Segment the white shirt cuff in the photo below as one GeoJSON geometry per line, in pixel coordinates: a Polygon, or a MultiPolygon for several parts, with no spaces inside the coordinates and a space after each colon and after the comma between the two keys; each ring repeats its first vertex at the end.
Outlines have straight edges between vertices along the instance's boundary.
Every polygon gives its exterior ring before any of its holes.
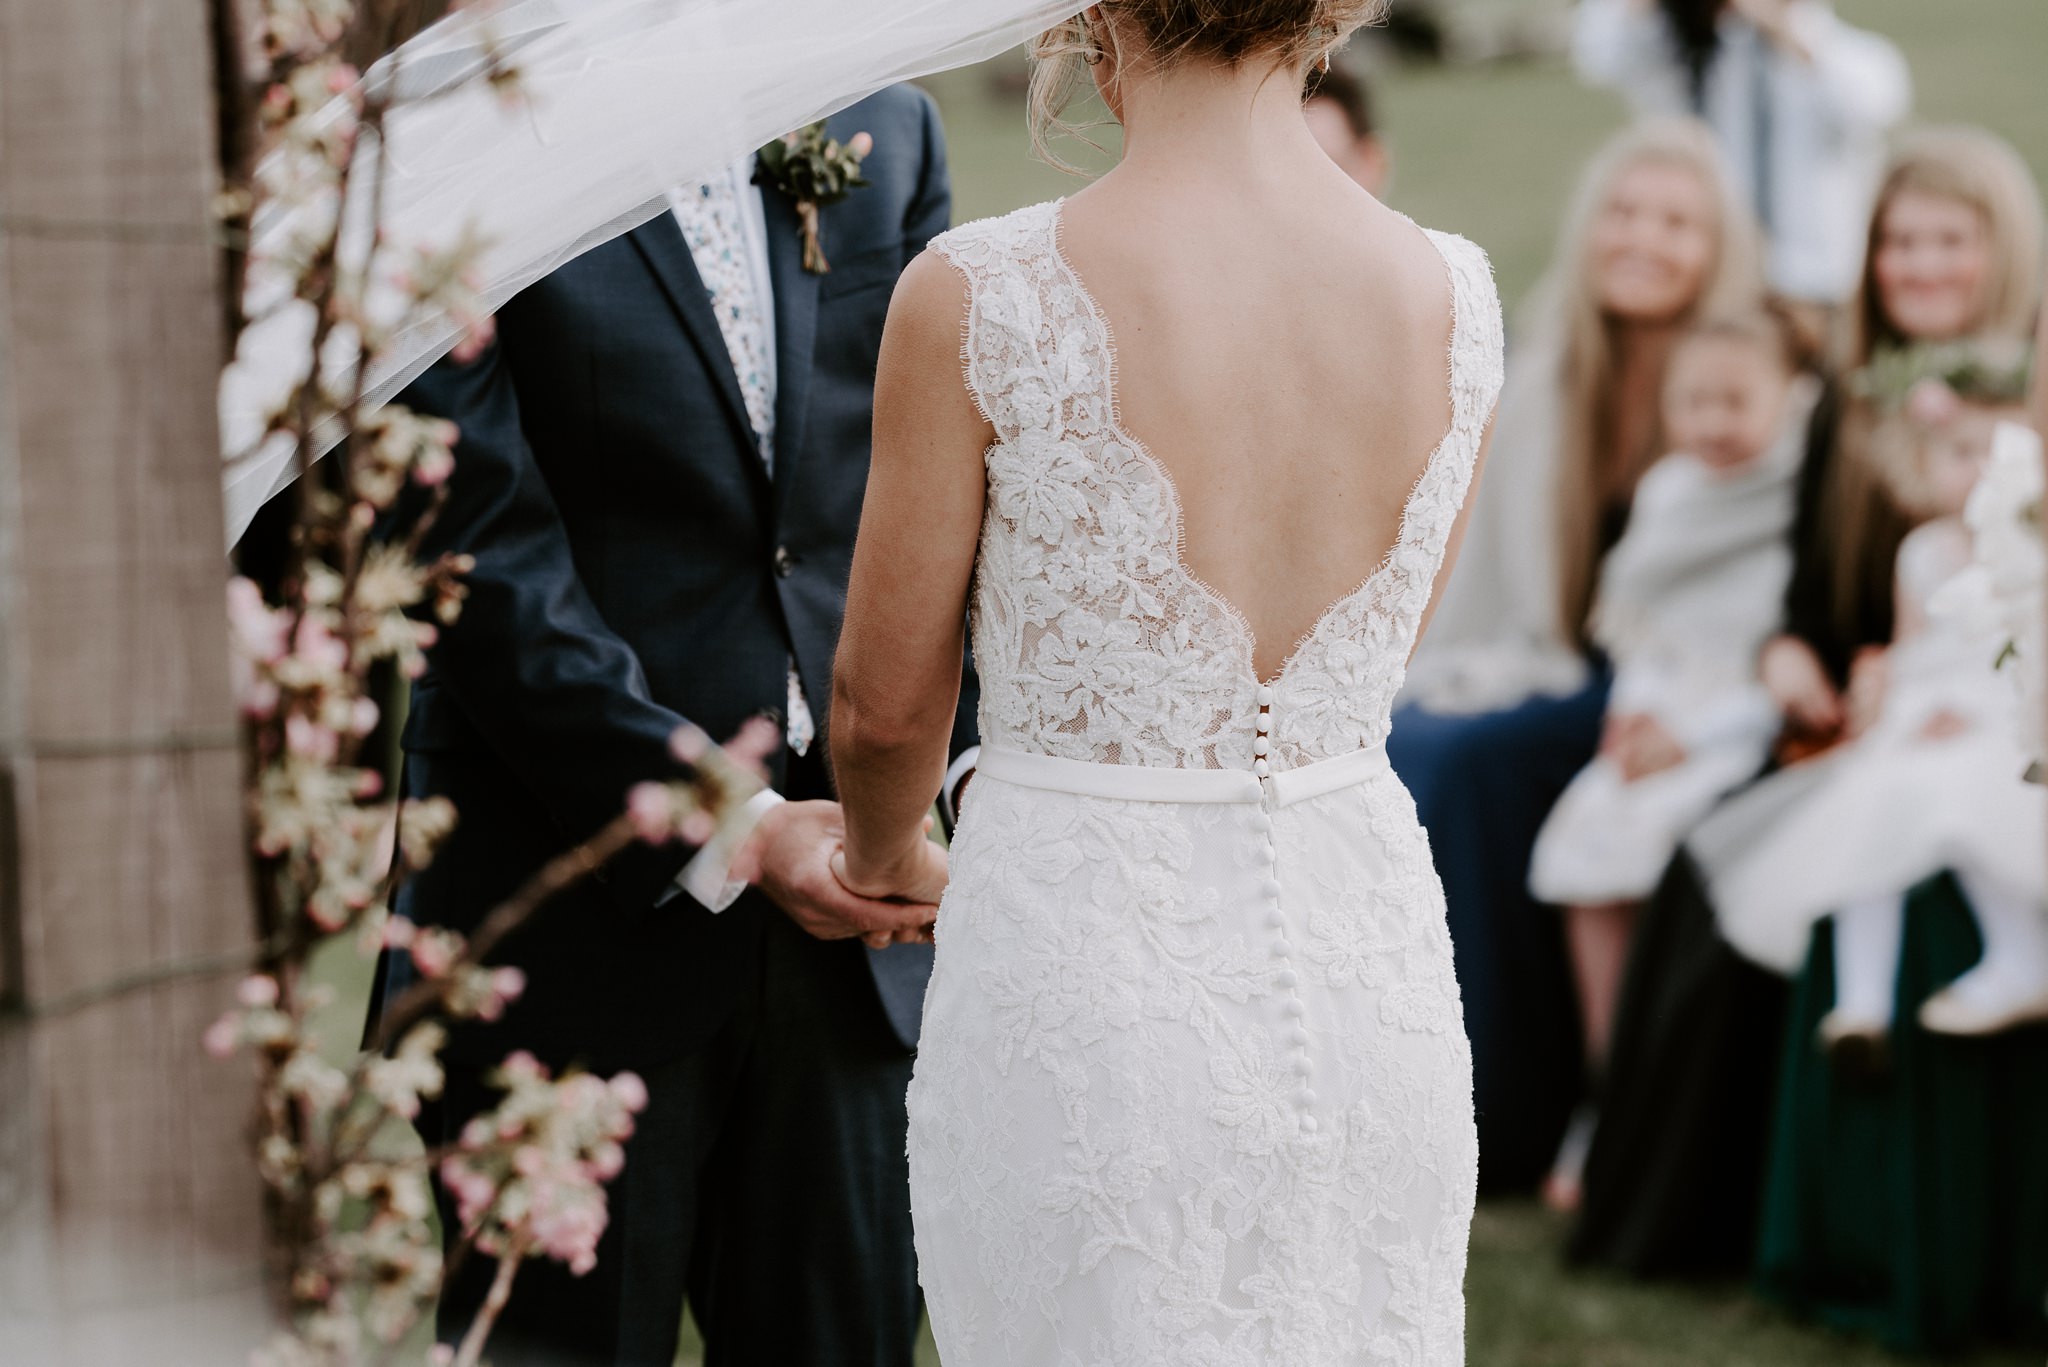
{"type": "Polygon", "coordinates": [[[714,913],[723,911],[735,902],[748,884],[730,878],[732,862],[767,812],[786,800],[772,789],[764,788],[741,806],[686,865],[676,879],[676,886],[714,913]]]}
{"type": "Polygon", "coordinates": [[[941,791],[941,809],[949,828],[958,822],[958,796],[961,785],[977,769],[980,746],[969,746],[954,761],[945,774],[941,791]]]}

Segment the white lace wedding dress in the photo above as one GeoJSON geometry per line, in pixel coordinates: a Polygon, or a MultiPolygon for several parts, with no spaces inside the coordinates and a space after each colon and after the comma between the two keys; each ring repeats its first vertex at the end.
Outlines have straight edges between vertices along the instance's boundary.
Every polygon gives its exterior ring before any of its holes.
{"type": "Polygon", "coordinates": [[[1057,203],[957,229],[934,244],[969,280],[966,378],[999,438],[986,454],[987,498],[973,605],[984,750],[956,838],[910,1103],[909,1149],[918,1258],[936,1337],[947,1367],[1322,1367],[1325,1363],[1445,1367],[1463,1362],[1463,1277],[1477,1171],[1470,1065],[1440,886],[1412,802],[1385,760],[1389,715],[1502,378],[1500,314],[1485,256],[1466,240],[1431,233],[1451,277],[1456,314],[1448,367],[1454,422],[1411,493],[1397,543],[1367,582],[1330,608],[1270,684],[1256,679],[1249,627],[1182,564],[1177,496],[1166,473],[1118,423],[1110,329],[1059,250],[1057,203]]]}

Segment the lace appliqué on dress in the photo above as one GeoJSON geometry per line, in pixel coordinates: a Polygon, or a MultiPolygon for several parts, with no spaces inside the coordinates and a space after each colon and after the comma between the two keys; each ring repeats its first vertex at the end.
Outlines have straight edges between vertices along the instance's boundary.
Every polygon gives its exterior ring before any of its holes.
{"type": "MultiPolygon", "coordinates": [[[[1170,478],[1116,419],[1113,348],[1107,323],[1059,251],[1056,202],[957,229],[932,244],[968,278],[970,303],[962,354],[969,388],[998,436],[987,452],[988,499],[973,608],[976,658],[983,677],[983,742],[1089,762],[1193,768],[1249,768],[1257,692],[1250,633],[1234,611],[1187,570],[1181,553],[1179,511],[1170,478]]],[[[1275,767],[1293,766],[1379,744],[1500,385],[1501,318],[1485,256],[1463,239],[1430,233],[1449,273],[1456,315],[1448,360],[1453,423],[1407,501],[1397,542],[1368,581],[1329,609],[1295,650],[1276,682],[1275,767]]]]}

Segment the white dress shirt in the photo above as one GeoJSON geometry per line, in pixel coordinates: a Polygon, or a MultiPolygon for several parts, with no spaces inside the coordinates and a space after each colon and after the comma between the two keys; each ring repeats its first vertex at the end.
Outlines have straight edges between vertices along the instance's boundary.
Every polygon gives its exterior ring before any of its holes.
{"type": "MultiPolygon", "coordinates": [[[[767,412],[772,413],[776,391],[775,314],[763,190],[751,181],[756,158],[749,154],[727,168],[730,189],[738,211],[738,240],[709,246],[714,251],[720,245],[739,253],[751,297],[746,324],[756,330],[763,343],[758,364],[762,367],[767,412]]],[[[722,911],[734,902],[747,885],[730,878],[731,863],[765,813],[785,799],[771,789],[763,789],[733,814],[684,868],[677,881],[680,888],[711,911],[722,911]]],[[[716,267],[699,244],[703,224],[691,202],[699,187],[691,186],[671,191],[670,203],[704,279],[717,279],[716,267]]],[[[772,433],[760,434],[761,457],[772,475],[775,464],[772,433]]],[[[803,701],[800,689],[792,682],[790,690],[792,712],[803,701]]]]}
{"type": "Polygon", "coordinates": [[[1882,36],[1845,24],[1825,0],[1790,0],[1786,23],[1805,55],[1788,51],[1732,11],[1720,21],[1720,46],[1707,69],[1700,107],[1695,108],[1690,83],[1661,12],[1631,0],[1580,0],[1573,45],[1574,64],[1586,82],[1619,90],[1639,114],[1699,114],[1714,128],[1736,181],[1747,193],[1770,235],[1769,280],[1778,293],[1802,301],[1837,304],[1852,294],[1862,271],[1868,219],[1886,156],[1886,133],[1909,113],[1912,101],[1911,71],[1897,47],[1882,36]]]}

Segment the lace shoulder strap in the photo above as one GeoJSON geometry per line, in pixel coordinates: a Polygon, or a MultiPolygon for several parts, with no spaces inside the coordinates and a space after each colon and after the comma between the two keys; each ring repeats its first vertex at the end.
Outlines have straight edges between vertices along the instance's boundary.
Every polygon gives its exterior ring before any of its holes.
{"type": "Polygon", "coordinates": [[[1445,261],[1452,288],[1454,322],[1448,362],[1452,419],[1450,431],[1419,479],[1406,510],[1393,561],[1402,581],[1394,607],[1411,631],[1418,626],[1447,550],[1449,538],[1467,497],[1483,441],[1504,380],[1504,326],[1490,261],[1482,249],[1463,237],[1431,230],[1429,234],[1445,261]]]}
{"type": "Polygon", "coordinates": [[[970,292],[961,353],[967,385],[981,410],[1003,442],[1015,442],[1024,432],[1058,425],[1062,406],[1047,385],[1053,374],[1043,359],[1059,346],[1060,285],[1063,273],[1055,239],[1057,202],[1026,207],[1003,216],[965,224],[935,238],[930,246],[964,275],[970,292]]]}
{"type": "Polygon", "coordinates": [[[1452,284],[1456,320],[1450,358],[1450,379],[1453,408],[1454,437],[1443,455],[1460,504],[1468,487],[1486,431],[1504,382],[1504,330],[1501,307],[1488,255],[1473,242],[1454,234],[1431,232],[1446,261],[1452,284]]]}

